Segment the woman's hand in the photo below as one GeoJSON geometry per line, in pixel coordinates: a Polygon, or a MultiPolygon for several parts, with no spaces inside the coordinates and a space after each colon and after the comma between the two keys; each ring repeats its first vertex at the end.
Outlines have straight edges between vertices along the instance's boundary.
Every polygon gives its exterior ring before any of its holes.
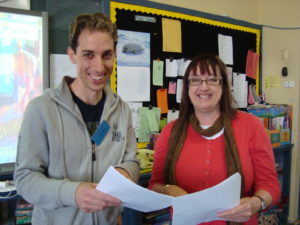
{"type": "Polygon", "coordinates": [[[176,197],[188,194],[185,190],[180,187],[176,185],[167,185],[163,186],[162,190],[163,190],[162,194],[165,194],[171,196],[176,197]]]}
{"type": "Polygon", "coordinates": [[[240,200],[240,204],[237,206],[231,209],[227,210],[217,213],[217,216],[220,217],[229,221],[240,222],[245,222],[249,220],[252,216],[253,215],[259,211],[261,204],[261,202],[259,198],[255,197],[245,197],[240,200]]]}
{"type": "Polygon", "coordinates": [[[175,197],[184,195],[188,194],[185,190],[180,187],[176,185],[172,185],[168,184],[166,185],[157,183],[153,185],[152,190],[159,193],[175,197]]]}

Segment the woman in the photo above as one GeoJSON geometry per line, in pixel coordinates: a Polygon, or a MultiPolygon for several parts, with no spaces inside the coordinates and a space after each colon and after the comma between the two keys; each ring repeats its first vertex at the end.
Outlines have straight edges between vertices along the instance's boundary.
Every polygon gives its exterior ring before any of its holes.
{"type": "MultiPolygon", "coordinates": [[[[219,57],[211,54],[203,54],[194,58],[186,70],[183,80],[182,100],[180,106],[180,115],[178,119],[169,123],[163,130],[156,144],[152,176],[148,187],[157,192],[173,196],[179,196],[199,191],[214,186],[238,171],[242,177],[241,201],[239,205],[231,209],[218,213],[217,216],[226,220],[231,221],[230,224],[237,222],[249,225],[257,224],[257,212],[266,208],[277,202],[280,196],[280,186],[275,169],[274,157],[270,141],[265,129],[259,119],[245,112],[238,111],[234,106],[234,102],[228,81],[226,67],[219,57]]],[[[225,225],[227,221],[221,220],[203,224],[225,225]]]]}

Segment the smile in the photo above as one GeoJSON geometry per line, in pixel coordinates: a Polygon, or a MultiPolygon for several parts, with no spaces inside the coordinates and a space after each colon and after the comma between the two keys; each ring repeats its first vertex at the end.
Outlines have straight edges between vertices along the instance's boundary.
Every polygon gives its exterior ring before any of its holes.
{"type": "Polygon", "coordinates": [[[98,80],[96,81],[100,80],[106,76],[104,75],[97,76],[95,75],[89,74],[89,77],[94,80],[98,80]]]}
{"type": "Polygon", "coordinates": [[[201,99],[206,99],[210,98],[210,95],[205,94],[207,95],[200,95],[200,94],[196,96],[201,99]]]}

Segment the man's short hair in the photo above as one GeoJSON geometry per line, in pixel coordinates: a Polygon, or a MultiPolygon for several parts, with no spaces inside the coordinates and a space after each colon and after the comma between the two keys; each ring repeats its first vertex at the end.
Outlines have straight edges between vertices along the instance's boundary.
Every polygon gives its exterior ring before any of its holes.
{"type": "Polygon", "coordinates": [[[72,22],[69,29],[69,38],[70,46],[73,50],[75,53],[78,45],[78,38],[81,33],[84,29],[88,29],[92,31],[101,31],[106,32],[111,35],[112,38],[114,42],[114,46],[116,46],[117,40],[117,29],[115,24],[113,24],[111,20],[105,15],[101,13],[97,13],[93,14],[82,14],[76,17],[72,22]]]}

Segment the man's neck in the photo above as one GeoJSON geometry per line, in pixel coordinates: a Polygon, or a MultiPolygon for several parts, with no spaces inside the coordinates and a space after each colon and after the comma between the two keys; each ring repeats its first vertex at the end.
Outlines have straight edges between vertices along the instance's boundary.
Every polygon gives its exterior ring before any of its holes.
{"type": "Polygon", "coordinates": [[[103,90],[99,91],[100,92],[95,92],[88,90],[80,88],[81,87],[77,86],[81,84],[78,84],[76,78],[75,80],[70,86],[70,88],[75,95],[79,98],[85,103],[91,105],[96,105],[102,98],[103,94],[103,90]]]}

